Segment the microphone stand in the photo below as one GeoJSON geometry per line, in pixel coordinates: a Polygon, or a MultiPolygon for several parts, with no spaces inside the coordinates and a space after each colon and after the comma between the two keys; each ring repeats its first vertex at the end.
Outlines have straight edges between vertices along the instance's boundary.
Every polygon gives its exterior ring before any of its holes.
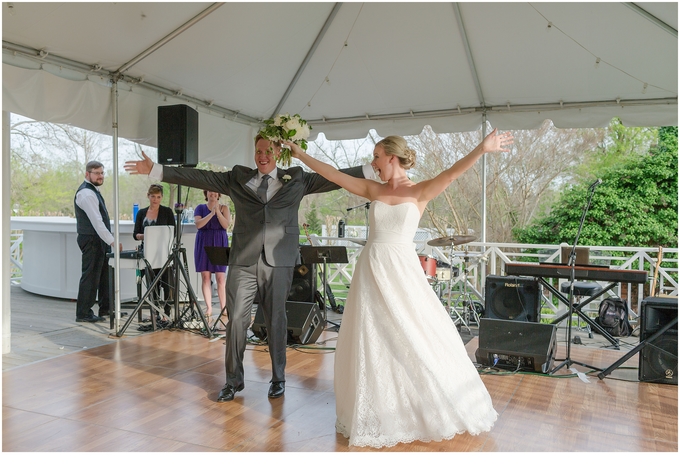
{"type": "Polygon", "coordinates": [[[369,211],[371,203],[370,201],[353,207],[346,209],[348,213],[349,212],[355,209],[362,207],[364,207],[365,217],[365,239],[368,239],[369,221],[369,211]]]}
{"type": "Polygon", "coordinates": [[[565,366],[569,367],[574,364],[578,364],[591,369],[601,371],[602,369],[583,363],[572,360],[570,355],[571,351],[572,317],[574,310],[574,304],[573,300],[574,294],[575,270],[576,252],[576,248],[585,219],[588,210],[591,204],[592,198],[594,194],[596,186],[603,182],[599,179],[590,186],[588,199],[583,211],[576,237],[569,256],[568,266],[570,267],[569,292],[569,311],[567,316],[568,320],[567,333],[567,344],[566,359],[548,374],[552,375],[560,369],[565,366]]]}

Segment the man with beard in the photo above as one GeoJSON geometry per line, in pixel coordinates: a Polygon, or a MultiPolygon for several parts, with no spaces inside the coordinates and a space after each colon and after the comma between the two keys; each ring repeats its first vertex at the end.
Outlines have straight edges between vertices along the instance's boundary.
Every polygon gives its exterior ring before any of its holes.
{"type": "Polygon", "coordinates": [[[106,321],[102,317],[110,314],[109,281],[106,253],[111,252],[111,248],[115,242],[110,226],[110,218],[103,198],[99,190],[104,180],[104,169],[103,164],[97,161],[90,161],[86,166],[85,180],[80,186],[75,194],[74,205],[77,224],[77,242],[82,253],[82,271],[78,293],[76,311],[76,322],[97,322],[106,321]],[[92,308],[98,298],[99,308],[97,315],[93,312],[92,308]]]}

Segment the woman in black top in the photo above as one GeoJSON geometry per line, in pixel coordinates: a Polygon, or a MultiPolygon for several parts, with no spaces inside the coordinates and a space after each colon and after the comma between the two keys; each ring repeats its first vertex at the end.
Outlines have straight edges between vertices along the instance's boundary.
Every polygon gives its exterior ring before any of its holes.
{"type": "MultiPolygon", "coordinates": [[[[138,211],[133,232],[133,236],[135,240],[142,241],[141,247],[143,247],[144,237],[144,230],[146,226],[162,225],[175,226],[175,219],[173,211],[169,207],[161,205],[163,194],[163,187],[159,184],[152,184],[149,188],[147,195],[149,202],[149,206],[138,211]]],[[[164,312],[169,316],[171,310],[170,299],[169,271],[166,270],[161,280],[161,284],[163,287],[165,302],[164,312]]],[[[160,269],[153,269],[153,275],[149,278],[154,279],[160,271],[160,269]]]]}
{"type": "Polygon", "coordinates": [[[175,219],[173,211],[169,207],[161,205],[163,194],[163,187],[159,184],[152,184],[149,189],[147,195],[150,205],[146,208],[140,209],[137,215],[133,232],[133,238],[142,242],[143,247],[144,233],[145,226],[162,225],[175,226],[175,219]]]}

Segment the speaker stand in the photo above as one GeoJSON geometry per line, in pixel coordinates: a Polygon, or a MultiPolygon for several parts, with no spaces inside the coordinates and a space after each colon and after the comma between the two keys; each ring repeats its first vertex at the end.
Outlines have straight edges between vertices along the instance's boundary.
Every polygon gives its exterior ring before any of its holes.
{"type": "Polygon", "coordinates": [[[654,348],[653,342],[667,331],[678,323],[678,317],[676,316],[675,318],[645,340],[641,342],[633,349],[626,354],[607,368],[598,373],[598,378],[603,379],[612,372],[641,350],[648,345],[654,348]]]}
{"type": "Polygon", "coordinates": [[[347,264],[348,260],[346,247],[342,246],[312,246],[304,245],[300,247],[300,252],[303,264],[323,264],[323,270],[322,280],[323,288],[323,310],[322,314],[324,327],[329,323],[339,328],[340,325],[328,321],[327,316],[326,292],[328,287],[327,282],[327,262],[347,264]]]}
{"type": "Polygon", "coordinates": [[[115,334],[121,338],[137,314],[141,321],[141,312],[145,305],[150,309],[150,318],[152,325],[152,331],[156,331],[157,327],[156,316],[169,322],[170,320],[158,306],[158,301],[155,297],[156,288],[162,281],[162,274],[167,271],[169,266],[172,262],[172,259],[168,259],[158,275],[149,283],[149,279],[153,270],[146,259],[142,258],[137,258],[138,270],[143,271],[142,276],[147,279],[147,290],[142,296],[141,291],[141,277],[137,282],[138,302],[133,311],[128,317],[126,321],[115,334]],[[140,260],[146,264],[146,268],[139,269],[139,264],[140,260]]]}
{"type": "Polygon", "coordinates": [[[601,371],[602,369],[583,363],[575,361],[571,359],[572,318],[575,306],[574,301],[575,268],[576,260],[576,248],[585,219],[586,215],[591,203],[597,184],[597,182],[589,188],[588,199],[584,207],[581,218],[579,227],[569,257],[568,264],[570,268],[569,291],[568,303],[569,307],[567,317],[567,337],[566,335],[567,344],[566,359],[551,371],[550,375],[554,374],[563,367],[570,368],[574,363],[591,369],[601,371]]]}

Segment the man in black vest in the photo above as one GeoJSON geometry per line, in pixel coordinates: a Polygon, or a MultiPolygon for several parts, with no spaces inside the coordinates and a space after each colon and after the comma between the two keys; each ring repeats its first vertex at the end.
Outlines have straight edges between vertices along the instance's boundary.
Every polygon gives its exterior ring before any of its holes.
{"type": "Polygon", "coordinates": [[[77,225],[77,242],[82,253],[82,273],[79,285],[76,310],[76,322],[95,322],[106,321],[102,317],[110,314],[109,284],[108,267],[106,255],[114,244],[114,238],[110,228],[110,218],[107,211],[104,200],[99,190],[104,180],[104,169],[103,164],[97,161],[90,161],[86,166],[85,180],[80,186],[75,194],[74,203],[77,225]],[[99,308],[99,315],[95,315],[92,308],[98,298],[99,308]]]}

